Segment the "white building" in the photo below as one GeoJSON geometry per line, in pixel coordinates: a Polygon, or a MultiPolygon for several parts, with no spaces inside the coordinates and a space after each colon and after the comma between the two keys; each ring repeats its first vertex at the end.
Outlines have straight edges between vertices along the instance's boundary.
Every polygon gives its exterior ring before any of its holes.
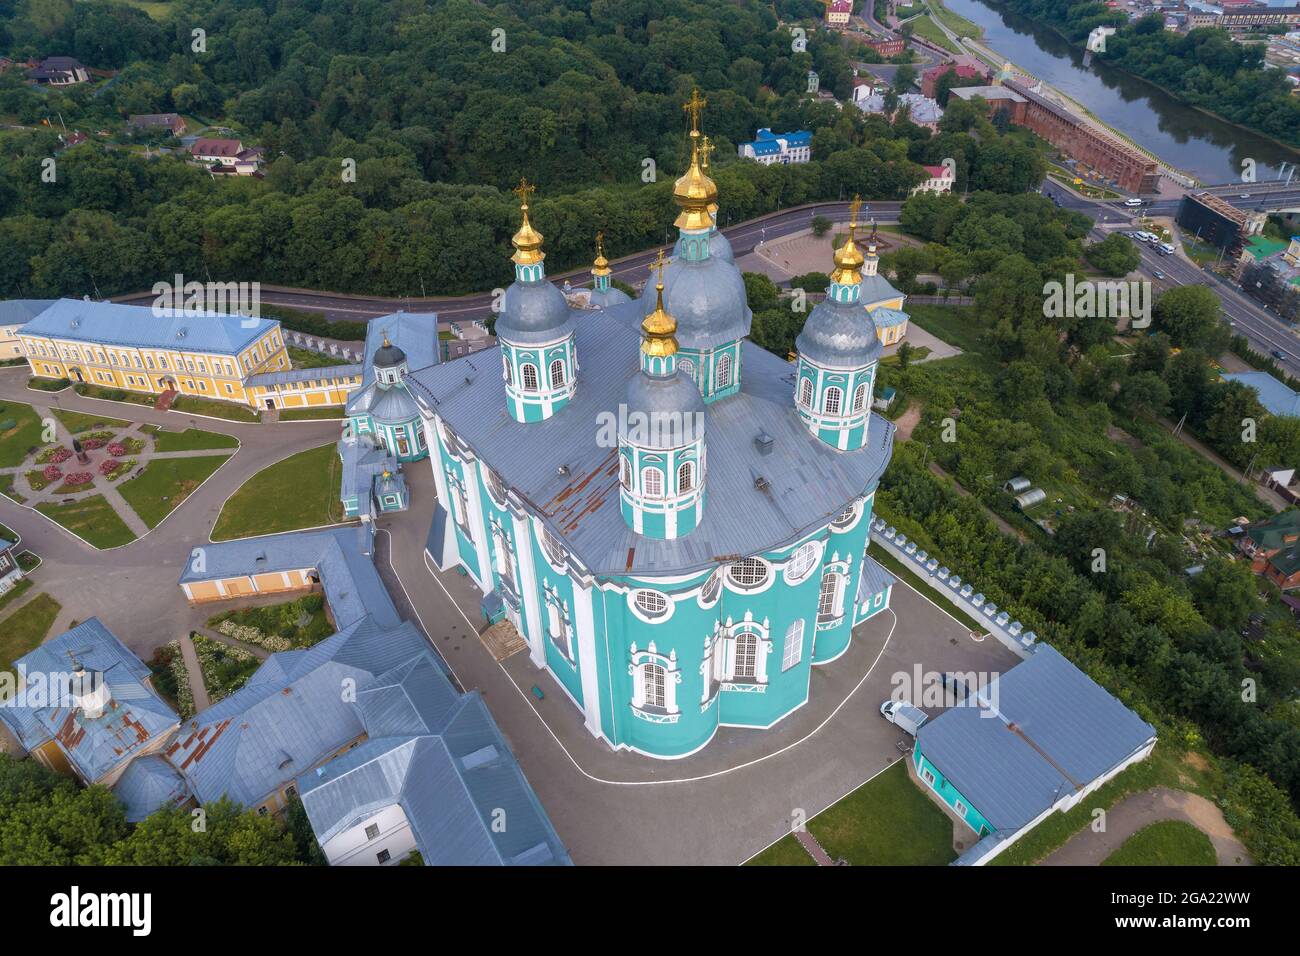
{"type": "Polygon", "coordinates": [[[927,174],[927,178],[911,190],[913,194],[921,192],[950,193],[955,181],[955,172],[952,166],[938,165],[927,165],[923,167],[927,174]]]}
{"type": "Polygon", "coordinates": [[[812,135],[810,131],[796,131],[774,134],[770,128],[762,128],[757,131],[754,142],[741,144],[738,148],[739,157],[753,159],[763,165],[805,163],[811,161],[811,139],[812,135]]]}

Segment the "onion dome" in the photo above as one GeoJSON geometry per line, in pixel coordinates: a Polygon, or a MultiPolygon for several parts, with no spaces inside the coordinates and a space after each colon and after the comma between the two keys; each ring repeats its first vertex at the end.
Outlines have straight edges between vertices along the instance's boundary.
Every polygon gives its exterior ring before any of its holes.
{"type": "Polygon", "coordinates": [[[883,350],[874,324],[860,303],[862,256],[854,241],[860,201],[855,198],[851,210],[850,235],[834,255],[835,268],[826,298],[812,310],[796,340],[796,348],[803,359],[827,369],[856,369],[878,360],[883,350]]]}
{"type": "Polygon", "coordinates": [[[532,225],[529,218],[528,196],[536,188],[529,185],[526,180],[521,180],[521,184],[515,191],[521,198],[522,223],[512,238],[512,244],[516,250],[511,259],[518,265],[538,265],[546,258],[542,249],[543,237],[532,225]]]}
{"type": "Polygon", "coordinates": [[[643,336],[640,348],[645,355],[663,358],[676,354],[679,347],[675,338],[676,322],[673,316],[667,313],[664,307],[664,288],[661,264],[659,280],[656,286],[656,305],[653,311],[645,317],[641,325],[643,336]]]}
{"type": "Polygon", "coordinates": [[[691,117],[691,158],[689,168],[675,183],[673,193],[674,200],[682,211],[675,221],[675,225],[682,230],[702,232],[713,228],[713,220],[709,213],[710,204],[716,206],[718,196],[716,185],[707,175],[701,165],[701,134],[699,128],[699,119],[706,102],[696,89],[684,107],[691,117]]]}
{"type": "MultiPolygon", "coordinates": [[[[699,262],[675,258],[673,268],[666,278],[664,301],[667,309],[676,319],[676,338],[682,348],[692,350],[706,350],[747,337],[752,321],[752,313],[748,306],[743,277],[734,262],[711,255],[699,262]]],[[[650,314],[656,307],[655,300],[643,295],[645,315],[650,314]]]]}
{"type": "Polygon", "coordinates": [[[521,197],[521,226],[512,239],[516,251],[512,258],[515,264],[516,281],[507,288],[501,302],[501,311],[495,327],[497,337],[506,342],[518,345],[542,344],[565,337],[574,331],[574,319],[567,300],[562,291],[546,280],[543,263],[545,255],[541,248],[543,237],[529,222],[527,197],[535,189],[524,180],[515,192],[521,197]]]}
{"type": "Polygon", "coordinates": [[[830,276],[832,282],[841,285],[853,285],[861,282],[861,272],[865,259],[855,242],[854,233],[856,222],[850,224],[849,236],[841,247],[835,251],[834,258],[835,269],[830,276]]]}
{"type": "Polygon", "coordinates": [[[625,435],[624,439],[642,448],[673,449],[699,439],[696,413],[703,413],[704,400],[693,380],[678,370],[675,361],[678,345],[675,335],[677,328],[676,320],[664,306],[664,273],[665,261],[661,252],[656,265],[659,271],[655,307],[642,321],[641,372],[629,380],[627,391],[628,412],[643,413],[653,427],[639,429],[635,436],[625,435]]]}

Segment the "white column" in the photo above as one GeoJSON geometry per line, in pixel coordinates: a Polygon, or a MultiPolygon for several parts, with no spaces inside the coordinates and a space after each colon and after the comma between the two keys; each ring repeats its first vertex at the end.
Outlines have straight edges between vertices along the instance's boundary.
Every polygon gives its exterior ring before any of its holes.
{"type": "Polygon", "coordinates": [[[593,736],[602,736],[599,711],[599,695],[591,588],[580,586],[574,580],[573,585],[574,617],[581,684],[586,727],[593,736]]]}
{"type": "Polygon", "coordinates": [[[545,668],[545,628],[541,617],[536,576],[534,566],[531,539],[527,522],[518,516],[511,515],[515,550],[518,564],[520,594],[522,602],[526,637],[530,646],[530,657],[535,666],[545,668]]]}
{"type": "Polygon", "coordinates": [[[487,536],[491,531],[485,519],[481,501],[479,481],[477,475],[477,463],[472,460],[464,463],[463,476],[469,507],[469,525],[473,535],[473,540],[479,565],[478,574],[481,589],[485,595],[495,590],[495,581],[487,545],[487,536]]]}

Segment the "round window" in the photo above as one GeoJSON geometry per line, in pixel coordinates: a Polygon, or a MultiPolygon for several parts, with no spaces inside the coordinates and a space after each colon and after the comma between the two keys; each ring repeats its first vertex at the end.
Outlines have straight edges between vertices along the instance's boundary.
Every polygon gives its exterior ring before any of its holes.
{"type": "Polygon", "coordinates": [[[729,571],[729,578],[735,586],[746,589],[756,588],[764,584],[767,578],[768,570],[767,564],[761,558],[746,558],[731,565],[729,571]]]}
{"type": "Polygon", "coordinates": [[[669,612],[670,604],[669,599],[661,592],[650,590],[641,590],[634,593],[633,602],[636,609],[644,617],[651,620],[663,619],[669,612]]]}
{"type": "Polygon", "coordinates": [[[821,548],[819,542],[807,542],[794,551],[785,567],[784,574],[787,583],[792,585],[800,583],[808,578],[817,564],[820,557],[821,548]]]}

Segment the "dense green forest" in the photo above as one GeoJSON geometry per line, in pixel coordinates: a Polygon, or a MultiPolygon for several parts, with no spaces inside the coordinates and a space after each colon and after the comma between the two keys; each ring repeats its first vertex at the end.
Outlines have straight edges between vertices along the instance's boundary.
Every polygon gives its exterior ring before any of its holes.
{"type": "Polygon", "coordinates": [[[1001,5],[1053,28],[1080,44],[1097,25],[1117,26],[1117,33],[1107,38],[1105,51],[1093,55],[1160,86],[1192,105],[1200,107],[1292,146],[1300,146],[1300,99],[1293,97],[1282,70],[1263,68],[1264,43],[1235,43],[1226,31],[1209,28],[1194,29],[1183,35],[1164,30],[1162,15],[1150,14],[1131,24],[1126,14],[1097,1],[1080,3],[1073,0],[996,0],[1001,5]]]}
{"type": "Polygon", "coordinates": [[[713,173],[722,195],[722,225],[792,205],[853,195],[901,199],[924,175],[918,165],[956,157],[960,184],[1015,193],[1041,179],[1041,160],[1028,136],[989,130],[983,138],[958,130],[938,136],[901,118],[895,125],[804,95],[807,69],[817,68],[824,87],[847,93],[854,75],[840,39],[814,33],[798,54],[766,5],[713,0],[480,5],[458,0],[428,4],[389,0],[265,0],[174,0],[167,20],[106,0],[0,0],[17,15],[0,35],[0,52],[17,58],[69,52],[94,68],[121,69],[113,79],[56,91],[35,89],[15,69],[0,77],[0,114],[32,128],[0,136],[0,242],[20,253],[0,260],[0,295],[108,294],[150,286],[159,275],[187,274],[394,295],[453,294],[488,289],[509,280],[508,239],[518,216],[509,188],[523,174],[540,184],[534,207],[553,273],[590,262],[594,231],[604,229],[611,254],[621,255],[671,238],[671,182],[686,162],[682,103],[697,84],[709,99],[704,128],[717,142],[713,173]],[[266,177],[217,180],[173,157],[147,159],[123,129],[128,114],[172,110],[202,122],[221,123],[267,151],[266,177]],[[736,160],[735,145],[761,126],[812,129],[814,163],[764,167],[736,160]],[[41,181],[42,163],[59,144],[44,120],[106,135],[58,155],[56,182],[41,181]],[[191,29],[206,29],[207,53],[191,51],[191,29]],[[492,52],[492,29],[505,29],[505,52],[492,52]],[[343,160],[356,160],[356,182],[343,182],[343,160]],[[647,158],[655,162],[655,181],[642,180],[647,158]]]}

